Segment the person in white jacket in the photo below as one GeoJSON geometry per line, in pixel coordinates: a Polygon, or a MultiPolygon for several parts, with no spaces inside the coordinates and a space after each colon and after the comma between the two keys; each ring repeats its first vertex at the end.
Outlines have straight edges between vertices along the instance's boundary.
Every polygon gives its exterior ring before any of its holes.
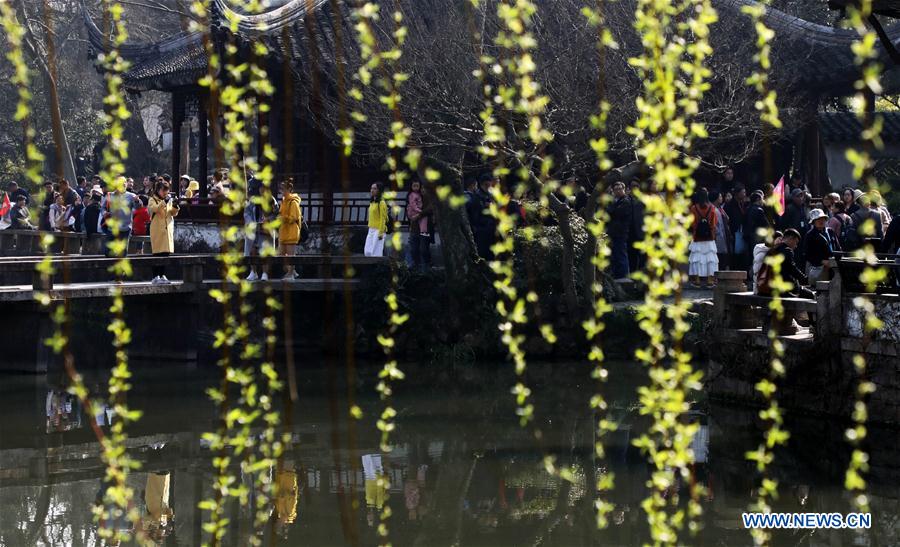
{"type": "Polygon", "coordinates": [[[754,246],[753,251],[753,270],[752,283],[754,294],[756,291],[756,283],[757,277],[764,263],[766,256],[770,250],[778,246],[782,242],[783,234],[779,231],[774,232],[774,240],[771,246],[761,243],[754,246]]]}

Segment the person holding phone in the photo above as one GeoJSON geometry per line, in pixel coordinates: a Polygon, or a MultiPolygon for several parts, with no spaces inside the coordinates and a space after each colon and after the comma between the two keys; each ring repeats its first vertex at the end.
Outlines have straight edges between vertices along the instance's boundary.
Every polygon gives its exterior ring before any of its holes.
{"type": "MultiPolygon", "coordinates": [[[[302,216],[300,195],[294,193],[294,183],[292,178],[289,178],[282,183],[282,201],[279,213],[281,223],[279,227],[279,255],[288,257],[296,255],[301,236],[302,216]]],[[[294,265],[286,263],[283,279],[288,280],[293,280],[298,278],[294,265]]]]}
{"type": "MultiPolygon", "coordinates": [[[[174,234],[175,224],[174,220],[180,209],[178,202],[169,194],[171,187],[170,183],[160,179],[155,183],[152,195],[149,200],[147,208],[151,218],[150,227],[151,249],[154,257],[168,257],[174,252],[174,234]]],[[[165,275],[165,265],[153,266],[153,276],[152,284],[169,284],[170,282],[165,275]]]]}

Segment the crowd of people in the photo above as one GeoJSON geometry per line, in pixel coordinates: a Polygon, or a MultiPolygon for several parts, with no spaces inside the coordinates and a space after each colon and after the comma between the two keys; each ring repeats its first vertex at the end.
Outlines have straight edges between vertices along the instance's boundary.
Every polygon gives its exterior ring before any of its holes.
{"type": "Polygon", "coordinates": [[[877,251],[894,254],[900,244],[900,225],[895,225],[891,233],[892,217],[880,193],[874,190],[867,193],[855,188],[846,188],[840,193],[830,193],[822,197],[821,204],[814,204],[801,176],[795,175],[785,189],[785,203],[780,215],[771,198],[776,187],[768,185],[749,194],[743,185],[736,183],[722,191],[700,188],[693,197],[690,213],[693,217],[689,264],[690,281],[693,286],[710,288],[715,285],[715,272],[719,270],[747,271],[750,283],[758,294],[770,294],[772,277],[766,256],[781,255],[781,276],[793,285],[792,296],[812,297],[813,293],[806,287],[814,287],[816,282],[831,279],[830,261],[840,253],[852,252],[868,242],[873,242],[877,251]]]}
{"type": "MultiPolygon", "coordinates": [[[[839,253],[851,252],[871,241],[878,252],[894,254],[900,245],[900,223],[894,221],[879,191],[864,192],[856,188],[846,188],[840,193],[830,193],[814,204],[801,175],[797,174],[785,185],[785,209],[779,214],[770,199],[776,187],[770,184],[749,193],[745,186],[734,180],[734,170],[727,169],[722,182],[701,187],[693,195],[689,213],[692,219],[688,266],[689,282],[692,287],[702,289],[715,287],[715,273],[720,270],[746,271],[750,283],[762,294],[768,293],[771,274],[768,270],[766,256],[777,254],[783,255],[781,275],[794,285],[793,296],[811,296],[808,286],[830,278],[829,263],[839,253]],[[770,240],[765,234],[775,234],[770,240]]],[[[643,202],[634,195],[641,187],[640,180],[632,180],[628,186],[623,182],[614,183],[610,190],[612,194],[607,206],[611,275],[619,281],[643,267],[644,257],[637,242],[644,240],[643,225],[644,215],[643,202]]],[[[653,187],[642,190],[653,193],[653,187]]]]}
{"type": "MultiPolygon", "coordinates": [[[[200,204],[219,205],[228,198],[229,188],[226,172],[217,171],[207,180],[208,198],[201,197],[200,183],[185,174],[175,183],[169,175],[146,176],[138,187],[133,179],[120,177],[108,186],[98,175],[89,180],[80,176],[73,188],[67,180],[46,181],[43,186],[43,202],[35,203],[30,193],[15,182],[9,182],[5,191],[11,205],[0,216],[8,229],[79,233],[104,236],[108,257],[113,255],[109,243],[116,238],[125,242],[125,254],[130,236],[149,236],[153,256],[170,256],[175,250],[175,219],[183,207],[200,204]],[[113,230],[109,218],[118,219],[118,230],[113,230]]],[[[250,174],[243,216],[245,227],[244,256],[259,256],[267,247],[277,249],[280,256],[294,256],[309,235],[309,230],[303,219],[300,194],[295,193],[293,179],[286,179],[279,186],[267,207],[263,206],[263,184],[250,174]]],[[[432,200],[419,181],[414,181],[407,195],[405,211],[409,227],[409,241],[406,259],[411,267],[421,269],[431,267],[431,247],[435,234],[435,213],[432,200]]],[[[386,238],[393,230],[395,221],[382,182],[371,185],[368,212],[368,231],[364,250],[365,256],[383,256],[386,238]]],[[[270,272],[266,265],[251,267],[248,281],[268,280],[270,272]]],[[[156,266],[153,272],[153,284],[169,284],[164,267],[156,266]]],[[[299,278],[295,266],[285,263],[284,279],[293,280],[299,278]]]]}
{"type": "MultiPolygon", "coordinates": [[[[701,187],[693,196],[689,214],[693,217],[688,271],[691,285],[697,288],[713,288],[716,270],[745,270],[751,283],[764,293],[769,288],[758,277],[768,277],[765,256],[777,253],[784,256],[783,274],[801,295],[804,287],[829,278],[829,264],[835,253],[852,251],[871,239],[881,252],[894,253],[900,243],[900,230],[877,190],[866,193],[853,187],[825,195],[814,205],[799,173],[786,185],[784,210],[779,213],[770,199],[776,188],[771,184],[749,193],[745,186],[734,180],[734,171],[727,168],[721,182],[701,187]],[[767,241],[766,233],[776,236],[767,241]]],[[[109,189],[99,177],[79,178],[73,187],[65,180],[44,183],[44,202],[34,205],[28,191],[11,181],[5,190],[10,202],[4,220],[10,228],[106,235],[107,242],[113,240],[110,218],[118,219],[118,237],[149,236],[154,256],[168,256],[174,252],[175,219],[184,205],[217,204],[228,198],[227,172],[217,171],[207,179],[208,197],[201,198],[200,183],[185,174],[176,182],[168,175],[147,175],[137,188],[133,179],[120,177],[109,189]],[[30,210],[37,207],[36,221],[30,210]]],[[[246,256],[261,255],[266,248],[277,249],[280,256],[295,256],[309,231],[303,221],[301,202],[291,178],[282,182],[266,208],[262,204],[262,183],[250,176],[244,213],[246,256]]],[[[642,190],[641,180],[614,183],[606,206],[611,275],[618,281],[643,268],[645,258],[638,242],[644,241],[644,206],[634,193],[642,190]]],[[[410,232],[405,258],[411,268],[430,268],[436,226],[434,200],[419,181],[412,181],[404,209],[410,232]]],[[[497,237],[497,220],[490,211],[495,201],[491,190],[500,182],[490,173],[466,182],[465,209],[478,255],[490,260],[497,237]]],[[[393,232],[395,220],[382,183],[371,184],[364,255],[383,256],[387,236],[393,232]]],[[[523,224],[526,217],[523,206],[511,199],[506,211],[523,224]]],[[[269,280],[268,266],[252,266],[247,280],[269,280]]],[[[156,267],[153,274],[153,283],[168,283],[164,268],[156,267]]],[[[587,200],[583,189],[573,197],[575,210],[587,200]]],[[[299,277],[293,265],[285,264],[284,279],[299,277]]],[[[655,192],[651,186],[642,191],[655,192]]]]}

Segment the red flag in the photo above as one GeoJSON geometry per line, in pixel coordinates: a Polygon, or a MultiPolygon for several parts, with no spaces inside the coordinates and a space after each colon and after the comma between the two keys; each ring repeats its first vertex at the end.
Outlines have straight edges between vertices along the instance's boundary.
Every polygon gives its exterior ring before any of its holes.
{"type": "Polygon", "coordinates": [[[783,175],[779,181],[774,190],[773,194],[776,200],[776,211],[779,216],[784,214],[785,208],[785,179],[783,175]]]}
{"type": "Polygon", "coordinates": [[[11,209],[11,205],[8,193],[5,193],[2,205],[0,205],[0,217],[6,216],[10,209],[11,209]]]}

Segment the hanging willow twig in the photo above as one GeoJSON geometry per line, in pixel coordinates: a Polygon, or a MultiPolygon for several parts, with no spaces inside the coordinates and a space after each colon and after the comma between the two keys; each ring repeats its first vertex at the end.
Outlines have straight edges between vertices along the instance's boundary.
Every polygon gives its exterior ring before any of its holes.
{"type": "MultiPolygon", "coordinates": [[[[783,279],[781,272],[784,258],[781,254],[771,253],[764,258],[770,274],[771,301],[769,307],[772,318],[768,332],[771,353],[768,374],[756,384],[756,388],[768,405],[758,414],[767,428],[757,449],[746,453],[746,458],[755,463],[761,478],[750,510],[757,512],[771,512],[771,500],[777,499],[779,482],[769,473],[769,467],[774,460],[774,448],[785,445],[790,435],[784,428],[781,410],[777,400],[777,383],[784,375],[784,344],[779,338],[778,328],[785,316],[781,295],[794,288],[783,279]]],[[[754,87],[759,96],[755,106],[759,113],[764,136],[767,130],[779,129],[782,125],[779,116],[776,92],[769,87],[769,74],[771,69],[770,44],[774,37],[774,31],[766,26],[764,20],[768,2],[764,0],[757,4],[743,6],[741,11],[749,16],[757,34],[757,52],[753,55],[756,68],[747,80],[747,84],[754,87]]],[[[756,545],[767,545],[771,539],[770,532],[761,528],[754,528],[750,530],[756,545]]],[[[774,211],[782,205],[773,193],[769,198],[769,207],[774,211]]],[[[774,242],[774,230],[770,225],[762,236],[767,241],[774,242]]],[[[768,147],[763,153],[769,153],[768,147]]]]}
{"type": "MultiPolygon", "coordinates": [[[[607,25],[604,0],[597,0],[594,8],[584,7],[583,13],[590,23],[598,29],[599,83],[599,112],[590,120],[598,136],[591,140],[591,146],[597,158],[597,164],[600,174],[597,184],[602,186],[594,192],[599,194],[599,202],[592,217],[588,219],[587,227],[596,242],[600,242],[604,236],[609,218],[607,207],[610,200],[604,175],[614,166],[609,156],[609,144],[606,134],[610,105],[607,96],[605,82],[606,58],[608,51],[619,47],[607,25]]],[[[595,365],[590,375],[597,383],[597,389],[590,401],[590,406],[598,415],[595,432],[594,455],[599,462],[606,461],[605,436],[617,429],[616,423],[608,419],[608,403],[603,393],[609,373],[605,365],[605,355],[601,341],[601,336],[606,327],[603,317],[613,309],[605,296],[602,283],[597,279],[591,286],[592,304],[592,316],[582,323],[586,338],[591,345],[587,358],[595,365]]],[[[616,476],[609,470],[598,479],[595,489],[599,495],[594,501],[597,529],[608,527],[608,515],[614,508],[614,504],[604,499],[603,494],[613,491],[616,476]]],[[[610,248],[608,244],[597,244],[591,261],[597,271],[604,271],[609,267],[610,248]]]]}
{"type": "MultiPolygon", "coordinates": [[[[214,346],[222,352],[219,362],[223,377],[220,388],[207,391],[219,408],[220,424],[218,430],[204,435],[216,455],[213,462],[216,473],[213,497],[200,503],[200,507],[211,512],[209,521],[204,524],[204,530],[210,534],[210,545],[220,545],[230,523],[225,516],[225,504],[231,497],[243,506],[248,506],[252,487],[255,494],[253,533],[246,538],[253,546],[261,543],[260,534],[270,515],[270,505],[276,494],[274,485],[268,472],[282,455],[288,433],[280,437],[277,432],[282,418],[274,403],[283,386],[274,363],[277,323],[274,315],[281,308],[268,286],[264,291],[263,344],[253,340],[249,318],[252,308],[248,298],[254,287],[244,276],[246,269],[239,246],[241,239],[256,233],[259,227],[252,223],[242,231],[235,227],[224,226],[219,230],[223,248],[219,256],[222,267],[222,288],[210,290],[210,296],[222,306],[223,326],[216,331],[214,346]],[[252,477],[252,486],[241,484],[228,472],[233,459],[237,459],[243,473],[252,477]],[[263,429],[257,436],[255,428],[261,421],[263,429]],[[264,390],[258,387],[261,380],[264,390]]],[[[240,215],[247,203],[248,176],[251,172],[261,184],[261,194],[252,198],[252,204],[260,207],[267,218],[272,214],[272,165],[276,159],[275,152],[267,142],[263,147],[263,158],[251,158],[246,153],[254,141],[249,129],[256,112],[267,113],[270,107],[265,99],[273,94],[274,89],[261,62],[269,53],[267,47],[259,41],[245,45],[251,51],[251,60],[245,63],[238,59],[238,29],[236,20],[230,20],[228,29],[232,41],[225,45],[226,58],[223,72],[229,78],[224,82],[219,76],[222,59],[211,36],[207,36],[204,42],[209,60],[209,72],[199,83],[208,88],[213,112],[222,111],[225,124],[221,145],[229,163],[228,178],[231,187],[220,213],[226,218],[240,215]],[[259,160],[267,162],[261,168],[259,160]]],[[[209,27],[208,1],[195,3],[192,10],[209,27]]],[[[252,0],[240,6],[248,13],[258,13],[262,7],[252,0]]],[[[277,230],[279,220],[264,223],[263,230],[277,230]]],[[[274,256],[274,250],[263,246],[261,254],[264,258],[274,256]]],[[[268,128],[259,127],[262,135],[268,128]]]]}
{"type": "Polygon", "coordinates": [[[630,131],[636,138],[639,156],[653,169],[653,179],[662,194],[640,193],[647,212],[644,221],[645,240],[635,245],[647,254],[647,267],[634,276],[648,286],[645,299],[638,311],[640,326],[650,339],[648,345],[636,352],[636,357],[649,367],[650,385],[639,389],[641,412],[654,418],[650,430],[633,443],[648,455],[653,475],[648,483],[651,493],[642,505],[647,513],[653,544],[675,544],[686,522],[693,532],[701,508],[694,494],[682,507],[676,493],[678,481],[690,482],[689,468],[695,458],[689,447],[699,426],[685,421],[690,406],[689,393],[700,388],[701,373],[693,369],[690,354],[683,350],[682,340],[689,327],[686,320],[689,304],[681,298],[681,286],[684,280],[680,268],[686,259],[690,240],[689,196],[695,185],[692,175],[699,162],[688,155],[693,140],[706,137],[705,127],[691,120],[699,112],[699,102],[709,87],[710,70],[705,62],[710,54],[709,31],[718,16],[708,0],[685,0],[673,3],[666,0],[638,0],[635,27],[642,40],[643,54],[629,60],[643,80],[643,93],[636,102],[640,117],[630,131]]]}
{"type": "MultiPolygon", "coordinates": [[[[880,75],[883,66],[878,62],[877,33],[866,24],[872,12],[872,0],[862,0],[858,6],[847,6],[848,23],[859,35],[852,48],[856,65],[861,69],[861,76],[855,85],[859,107],[858,115],[863,124],[862,136],[864,147],[860,150],[848,149],[846,156],[852,165],[854,178],[863,182],[868,191],[877,189],[872,152],[883,147],[881,136],[883,119],[873,113],[875,96],[881,94],[880,75]]],[[[877,316],[874,304],[866,295],[858,295],[853,302],[860,316],[863,339],[862,350],[853,356],[853,363],[858,379],[852,415],[853,427],[846,429],[845,437],[853,449],[845,476],[845,488],[852,496],[852,504],[857,511],[866,513],[870,511],[865,475],[869,468],[869,456],[864,446],[867,435],[867,399],[875,390],[875,384],[868,378],[865,352],[874,333],[883,327],[883,321],[877,316]]],[[[871,242],[867,242],[854,254],[866,264],[860,279],[868,293],[874,293],[878,285],[886,279],[888,269],[878,265],[876,251],[871,242]]],[[[863,238],[873,237],[876,232],[876,227],[872,218],[867,218],[857,229],[863,238]]]]}
{"type": "MultiPolygon", "coordinates": [[[[71,390],[91,416],[90,425],[101,446],[101,458],[106,466],[102,503],[94,508],[94,518],[99,524],[99,535],[104,538],[122,541],[130,540],[130,534],[110,526],[114,521],[124,517],[133,525],[139,544],[148,540],[140,524],[140,516],[133,502],[134,492],[127,484],[128,474],[139,466],[126,452],[126,426],[139,418],[140,412],[129,409],[125,398],[131,386],[126,348],[130,340],[130,331],[124,323],[124,303],[120,289],[117,285],[112,291],[113,301],[110,309],[113,319],[109,328],[113,335],[116,362],[109,381],[110,404],[118,419],[112,424],[108,435],[101,430],[95,418],[104,409],[103,405],[92,400],[82,376],[77,372],[66,332],[68,321],[66,303],[59,304],[50,312],[55,329],[53,334],[46,342],[58,356],[62,354],[66,371],[72,383],[71,390]]],[[[99,59],[106,72],[107,92],[104,115],[105,127],[104,134],[108,139],[103,158],[103,178],[118,183],[124,168],[122,161],[127,155],[127,143],[122,137],[123,122],[130,116],[124,101],[119,74],[128,67],[116,50],[128,38],[121,21],[121,5],[104,2],[107,18],[112,24],[112,48],[99,59]]],[[[10,47],[7,58],[14,66],[13,82],[18,88],[19,101],[15,118],[23,123],[27,167],[26,176],[33,185],[40,185],[43,156],[34,144],[35,132],[29,121],[31,94],[29,90],[30,78],[22,51],[23,28],[19,24],[9,3],[4,0],[0,2],[0,17],[10,47]]],[[[55,274],[51,255],[54,239],[51,233],[41,239],[47,254],[37,269],[48,281],[55,274]]],[[[113,266],[113,273],[120,278],[130,274],[130,265],[124,257],[113,266]]],[[[53,303],[48,293],[38,293],[35,298],[45,307],[53,303]]],[[[117,237],[122,227],[115,218],[107,224],[117,237]]],[[[113,254],[118,249],[124,255],[124,246],[111,244],[113,254]]],[[[118,206],[127,207],[124,202],[110,204],[114,214],[118,206]]],[[[38,198],[41,203],[45,202],[46,193],[42,191],[38,198]]]]}
{"type": "MultiPolygon", "coordinates": [[[[391,17],[394,25],[388,48],[382,48],[375,32],[375,23],[381,19],[380,6],[373,2],[357,2],[352,14],[361,58],[361,63],[354,77],[356,82],[348,93],[357,102],[362,102],[365,89],[370,87],[374,79],[379,95],[379,101],[392,113],[391,133],[388,139],[388,153],[386,160],[391,188],[382,198],[391,205],[413,174],[418,171],[422,157],[421,151],[409,143],[412,131],[404,122],[400,107],[402,98],[400,89],[409,76],[401,70],[400,65],[408,30],[404,23],[404,16],[398,2],[394,2],[391,17]]],[[[395,354],[396,334],[409,319],[409,315],[401,312],[398,295],[399,267],[396,260],[391,260],[391,289],[385,299],[389,312],[387,330],[377,338],[385,356],[385,363],[379,374],[377,390],[384,405],[376,424],[381,434],[380,450],[389,452],[393,449],[389,438],[396,426],[394,420],[397,414],[392,404],[393,382],[403,380],[406,376],[400,368],[395,354]]],[[[384,474],[378,474],[376,487],[386,492],[378,529],[381,546],[390,545],[388,521],[392,513],[389,502],[389,478],[384,474]]],[[[402,240],[399,207],[388,205],[393,214],[388,221],[393,222],[391,246],[402,259],[402,240]]],[[[346,156],[350,154],[353,142],[352,128],[342,128],[346,156]]],[[[365,123],[368,117],[356,109],[350,115],[356,123],[365,123]]],[[[424,170],[429,181],[435,182],[441,177],[437,171],[429,168],[424,170]]],[[[358,407],[352,407],[353,414],[360,415],[358,407]]]]}
{"type": "MultiPolygon", "coordinates": [[[[117,2],[107,0],[102,3],[111,28],[111,48],[99,57],[107,87],[104,115],[106,144],[103,150],[101,179],[112,184],[114,192],[107,195],[107,208],[110,215],[106,222],[111,235],[108,244],[108,255],[119,258],[110,270],[120,280],[131,276],[132,268],[127,256],[128,238],[122,218],[130,218],[132,211],[131,205],[126,198],[125,161],[128,157],[128,143],[124,136],[124,124],[131,116],[126,104],[121,74],[127,70],[128,64],[119,54],[118,49],[127,41],[127,32],[122,21],[122,6],[117,2]]],[[[105,442],[103,459],[107,466],[106,479],[111,484],[104,496],[104,510],[126,513],[132,522],[139,522],[138,508],[133,505],[134,490],[127,484],[129,472],[138,466],[124,449],[127,438],[125,427],[139,418],[141,412],[128,409],[126,397],[131,387],[127,347],[131,340],[131,332],[125,321],[125,307],[121,285],[115,284],[112,289],[111,322],[108,329],[113,335],[116,363],[109,381],[109,402],[119,419],[113,422],[105,442]]],[[[107,519],[117,515],[102,515],[107,519]]]]}

